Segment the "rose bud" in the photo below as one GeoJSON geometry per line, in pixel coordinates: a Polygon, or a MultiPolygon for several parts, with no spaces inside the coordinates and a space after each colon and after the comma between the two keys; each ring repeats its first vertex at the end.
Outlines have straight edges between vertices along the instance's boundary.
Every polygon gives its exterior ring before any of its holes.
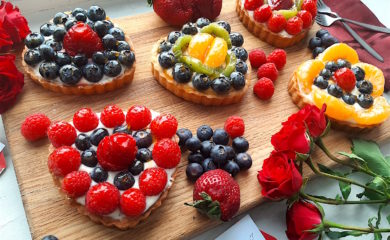
{"type": "Polygon", "coordinates": [[[271,141],[272,144],[277,151],[292,151],[300,153],[305,154],[309,153],[310,149],[310,140],[306,133],[306,127],[303,121],[292,119],[291,121],[290,119],[282,124],[283,126],[280,131],[272,136],[271,141]]]}

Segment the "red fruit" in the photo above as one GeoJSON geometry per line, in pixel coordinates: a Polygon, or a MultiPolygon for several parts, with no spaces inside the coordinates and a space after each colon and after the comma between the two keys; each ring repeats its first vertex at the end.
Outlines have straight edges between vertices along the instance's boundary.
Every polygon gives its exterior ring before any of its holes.
{"type": "Polygon", "coordinates": [[[255,49],[251,51],[250,50],[249,57],[250,63],[253,68],[257,68],[261,66],[262,65],[267,62],[266,55],[263,50],[259,49],[255,49]]]}
{"type": "Polygon", "coordinates": [[[118,106],[114,105],[107,105],[101,113],[100,118],[100,120],[103,124],[105,126],[108,128],[113,128],[122,125],[125,119],[125,116],[122,110],[118,106]]]}
{"type": "Polygon", "coordinates": [[[160,194],[164,189],[166,185],[168,176],[164,169],[157,167],[153,168],[149,168],[143,171],[140,176],[139,179],[139,189],[147,196],[152,196],[160,194]]]}
{"type": "Polygon", "coordinates": [[[264,64],[259,68],[257,72],[257,76],[259,79],[265,77],[266,77],[272,80],[272,81],[276,81],[276,80],[278,76],[278,71],[275,64],[273,63],[268,63],[264,64]]]}
{"type": "Polygon", "coordinates": [[[352,70],[348,69],[350,68],[343,68],[339,69],[334,73],[334,77],[337,84],[344,90],[348,92],[352,91],[355,87],[356,83],[356,78],[352,70]]]}
{"type": "Polygon", "coordinates": [[[67,195],[68,196],[72,198],[76,198],[81,196],[85,194],[88,190],[90,186],[91,182],[91,179],[88,173],[84,171],[74,171],[67,174],[62,181],[62,189],[67,195]]]}
{"type": "Polygon", "coordinates": [[[296,35],[300,33],[302,31],[303,27],[303,22],[301,18],[297,16],[290,18],[287,22],[285,30],[287,30],[285,31],[291,35],[296,35]]]}
{"type": "Polygon", "coordinates": [[[127,216],[133,217],[137,217],[141,215],[144,211],[146,206],[146,198],[142,192],[138,189],[134,188],[131,188],[127,190],[121,195],[120,202],[121,211],[127,216]]]}
{"type": "Polygon", "coordinates": [[[154,145],[152,153],[153,159],[159,167],[168,169],[176,167],[179,163],[181,158],[181,151],[179,146],[176,142],[171,139],[167,138],[165,138],[160,140],[154,145]]]}
{"type": "Polygon", "coordinates": [[[120,193],[118,189],[113,185],[107,182],[103,182],[93,186],[89,189],[86,195],[86,199],[85,201],[87,210],[92,214],[103,215],[109,214],[115,211],[119,204],[120,197],[120,193]]]}
{"type": "Polygon", "coordinates": [[[268,28],[273,32],[277,33],[285,29],[286,25],[286,20],[283,15],[277,14],[273,14],[269,19],[267,25],[268,23],[268,28]]]}
{"type": "Polygon", "coordinates": [[[77,134],[75,128],[70,124],[66,122],[60,121],[53,123],[48,129],[47,133],[48,137],[51,142],[53,146],[57,148],[63,146],[70,146],[74,143],[77,136],[77,134]]]}
{"type": "Polygon", "coordinates": [[[263,0],[245,0],[244,5],[244,7],[247,11],[248,10],[252,11],[259,7],[264,3],[263,0]]]}
{"type": "Polygon", "coordinates": [[[302,10],[298,12],[297,16],[301,18],[303,22],[303,29],[309,28],[312,24],[312,17],[311,13],[305,10],[302,10]]]}
{"type": "Polygon", "coordinates": [[[48,167],[50,171],[51,172],[57,176],[64,176],[69,173],[73,171],[75,171],[79,169],[81,163],[81,159],[79,151],[71,147],[67,146],[63,146],[54,150],[49,156],[48,163],[48,167]]]}
{"type": "Polygon", "coordinates": [[[97,158],[99,163],[105,170],[112,171],[118,171],[126,169],[132,164],[136,156],[137,150],[136,142],[133,137],[127,134],[123,133],[116,133],[112,135],[104,137],[102,141],[99,144],[97,150],[97,158]]]}
{"type": "Polygon", "coordinates": [[[194,203],[188,204],[196,208],[210,217],[215,217],[219,218],[224,221],[228,221],[238,212],[240,205],[240,190],[239,186],[230,175],[226,171],[219,169],[215,169],[217,170],[212,170],[205,173],[198,178],[194,185],[193,196],[194,203]],[[213,208],[219,207],[221,212],[213,210],[213,208]]]}
{"type": "Polygon", "coordinates": [[[266,4],[258,8],[254,11],[254,17],[255,21],[260,22],[266,22],[272,15],[272,10],[270,6],[266,4]]]}
{"type": "Polygon", "coordinates": [[[74,56],[77,54],[85,54],[90,58],[94,52],[101,51],[103,50],[103,45],[101,40],[98,35],[89,25],[82,22],[78,22],[68,30],[63,40],[63,46],[65,50],[69,55],[74,56]]]}
{"type": "Polygon", "coordinates": [[[316,1],[314,0],[304,0],[302,4],[302,5],[301,9],[304,10],[309,11],[312,16],[312,18],[313,20],[317,13],[316,1]]]}
{"type": "Polygon", "coordinates": [[[159,139],[166,138],[173,138],[171,137],[175,135],[177,129],[178,123],[176,119],[173,115],[169,114],[162,114],[153,119],[150,125],[151,132],[159,139]]]}
{"type": "Polygon", "coordinates": [[[150,123],[152,119],[152,115],[149,109],[144,106],[139,106],[135,105],[137,106],[132,106],[128,111],[126,117],[126,121],[128,126],[133,130],[139,130],[147,127],[150,123]]]}
{"type": "Polygon", "coordinates": [[[274,86],[273,81],[268,78],[264,77],[260,79],[259,79],[254,86],[253,90],[256,96],[263,100],[268,100],[273,96],[274,92],[274,86]]]}
{"type": "Polygon", "coordinates": [[[274,10],[289,9],[293,7],[294,1],[290,0],[271,0],[269,1],[268,1],[271,6],[272,10],[274,10]]]}
{"type": "Polygon", "coordinates": [[[277,69],[280,70],[284,67],[286,63],[286,59],[287,55],[285,51],[282,49],[275,49],[274,51],[270,53],[267,57],[267,62],[270,63],[274,63],[277,69]]]}
{"type": "Polygon", "coordinates": [[[243,135],[245,131],[245,126],[244,121],[241,117],[237,116],[231,116],[225,121],[224,128],[224,129],[229,135],[232,139],[243,135]]]}
{"type": "Polygon", "coordinates": [[[98,116],[89,108],[82,108],[75,113],[73,117],[73,123],[76,129],[80,131],[81,132],[86,132],[90,131],[94,129],[98,126],[99,122],[98,116]]]}
{"type": "Polygon", "coordinates": [[[51,123],[50,119],[45,115],[43,114],[38,113],[29,116],[25,119],[21,126],[21,133],[24,137],[25,139],[29,141],[33,141],[44,138],[47,134],[47,130],[51,123]]]}

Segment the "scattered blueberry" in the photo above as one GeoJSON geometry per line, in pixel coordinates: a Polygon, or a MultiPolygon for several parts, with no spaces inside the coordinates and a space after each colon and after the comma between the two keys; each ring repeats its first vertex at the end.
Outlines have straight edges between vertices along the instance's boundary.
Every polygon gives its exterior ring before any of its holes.
{"type": "Polygon", "coordinates": [[[200,152],[203,156],[204,157],[209,157],[210,155],[211,150],[215,145],[216,144],[212,141],[204,141],[202,142],[201,143],[200,152]]]}
{"type": "Polygon", "coordinates": [[[233,161],[229,161],[225,164],[224,169],[224,170],[231,174],[232,176],[233,177],[237,175],[237,174],[240,170],[240,169],[237,163],[233,161]]]}
{"type": "Polygon", "coordinates": [[[329,34],[324,34],[326,35],[321,36],[321,40],[324,47],[330,47],[330,46],[339,42],[338,39],[337,39],[333,36],[329,34]]]}
{"type": "Polygon", "coordinates": [[[245,138],[241,137],[235,137],[232,142],[232,146],[236,153],[246,152],[249,148],[249,144],[247,140],[245,138]]]}
{"type": "Polygon", "coordinates": [[[215,144],[226,145],[228,144],[229,140],[229,136],[227,132],[223,129],[216,129],[213,134],[213,141],[215,144]]]}
{"type": "Polygon", "coordinates": [[[194,152],[198,151],[201,147],[201,143],[199,139],[195,137],[191,137],[187,139],[185,143],[186,148],[192,152],[194,152]]]}
{"type": "Polygon", "coordinates": [[[308,45],[311,50],[313,50],[317,47],[321,47],[322,45],[322,43],[321,38],[317,37],[314,37],[310,39],[309,44],[310,45],[308,45]]]}
{"type": "Polygon", "coordinates": [[[325,48],[321,47],[317,47],[312,51],[312,55],[314,59],[315,58],[321,53],[325,51],[325,48]]]}
{"type": "Polygon", "coordinates": [[[238,153],[235,160],[238,165],[239,166],[241,170],[245,170],[250,168],[252,165],[252,160],[250,155],[246,153],[238,153]]]}
{"type": "Polygon", "coordinates": [[[202,165],[204,172],[205,172],[216,169],[216,167],[212,159],[211,158],[208,158],[204,159],[204,160],[201,165],[202,165]]]}
{"type": "Polygon", "coordinates": [[[192,181],[196,181],[203,173],[204,171],[202,166],[198,163],[191,163],[187,165],[186,172],[187,178],[192,181]]]}
{"type": "Polygon", "coordinates": [[[210,156],[213,160],[214,164],[219,168],[221,168],[226,164],[227,160],[227,153],[225,147],[226,146],[220,145],[216,145],[211,149],[210,156]]]}
{"type": "Polygon", "coordinates": [[[330,33],[328,31],[324,29],[321,29],[316,32],[316,37],[317,37],[321,38],[323,35],[328,34],[330,33]]]}
{"type": "Polygon", "coordinates": [[[204,159],[203,155],[201,153],[195,152],[193,152],[189,154],[188,159],[189,163],[197,163],[201,164],[204,159]]]}
{"type": "Polygon", "coordinates": [[[197,130],[197,136],[200,141],[210,140],[213,135],[213,131],[211,127],[207,125],[201,125],[197,130]]]}
{"type": "Polygon", "coordinates": [[[182,128],[177,130],[176,134],[179,138],[179,146],[183,147],[185,144],[187,140],[188,139],[192,137],[192,132],[188,129],[182,128]]]}
{"type": "Polygon", "coordinates": [[[232,148],[234,147],[229,146],[225,146],[225,149],[227,153],[227,160],[231,160],[235,158],[236,154],[234,149],[232,148]]]}

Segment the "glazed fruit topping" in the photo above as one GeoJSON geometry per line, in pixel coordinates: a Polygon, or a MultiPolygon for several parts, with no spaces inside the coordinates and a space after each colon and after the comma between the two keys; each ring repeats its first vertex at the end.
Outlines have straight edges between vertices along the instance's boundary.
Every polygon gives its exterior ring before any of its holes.
{"type": "Polygon", "coordinates": [[[287,33],[289,33],[291,35],[296,35],[300,33],[302,31],[303,27],[303,22],[301,18],[297,16],[296,16],[287,20],[286,27],[285,29],[287,33]]]}
{"type": "Polygon", "coordinates": [[[177,130],[178,123],[176,119],[173,115],[169,114],[161,114],[152,120],[150,127],[152,134],[156,136],[159,139],[166,138],[170,138],[174,136],[177,130]]]}
{"type": "Polygon", "coordinates": [[[263,5],[263,1],[261,0],[245,0],[244,4],[244,8],[248,10],[252,10],[252,11],[256,9],[262,5],[263,5]]]}
{"type": "Polygon", "coordinates": [[[90,131],[94,129],[98,126],[99,122],[99,120],[97,114],[92,111],[92,109],[88,108],[82,108],[75,113],[73,117],[73,123],[77,130],[81,132],[86,132],[90,131]]]}
{"type": "Polygon", "coordinates": [[[289,9],[295,4],[294,0],[268,0],[268,4],[271,6],[272,10],[289,9]]]}
{"type": "Polygon", "coordinates": [[[130,108],[127,113],[126,118],[126,122],[129,127],[133,130],[138,130],[142,129],[146,127],[151,123],[152,119],[152,115],[149,109],[144,106],[136,105],[130,108]]]}
{"type": "Polygon", "coordinates": [[[109,214],[115,211],[119,205],[120,195],[119,190],[113,185],[107,182],[103,182],[93,186],[89,189],[86,195],[86,204],[87,210],[91,213],[99,215],[104,215],[109,214]]]}
{"type": "Polygon", "coordinates": [[[179,145],[174,141],[170,139],[166,138],[160,140],[154,145],[152,154],[153,156],[154,161],[156,162],[157,166],[168,169],[176,167],[179,163],[181,158],[181,153],[179,145]]]}
{"type": "Polygon", "coordinates": [[[144,194],[138,189],[134,188],[130,188],[123,193],[120,198],[120,207],[122,211],[126,216],[133,217],[137,217],[141,215],[144,211],[146,207],[146,199],[144,194]]]}
{"type": "Polygon", "coordinates": [[[48,128],[47,135],[53,146],[57,148],[63,146],[70,146],[74,143],[77,136],[76,130],[73,126],[66,122],[59,121],[54,123],[48,128]]]}
{"type": "Polygon", "coordinates": [[[348,92],[352,91],[355,88],[356,80],[354,73],[349,69],[345,67],[342,67],[344,68],[339,69],[334,73],[334,77],[337,84],[344,90],[348,92]]]}
{"type": "Polygon", "coordinates": [[[280,14],[273,14],[269,19],[267,23],[268,27],[272,32],[277,33],[282,31],[286,26],[287,22],[284,16],[280,14]]]}
{"type": "Polygon", "coordinates": [[[109,128],[113,128],[119,126],[120,126],[124,123],[125,119],[125,116],[123,112],[118,106],[114,105],[109,105],[105,107],[101,113],[100,117],[100,121],[104,124],[103,125],[109,128]]]}
{"type": "Polygon", "coordinates": [[[129,171],[120,171],[114,178],[114,185],[120,190],[126,190],[130,188],[134,185],[135,181],[135,180],[133,176],[129,171]]]}
{"type": "Polygon", "coordinates": [[[91,179],[88,173],[84,171],[74,171],[67,174],[62,181],[61,189],[62,187],[62,189],[69,197],[74,198],[80,197],[86,193],[90,187],[91,183],[91,179]]]}
{"type": "Polygon", "coordinates": [[[48,164],[49,169],[54,175],[59,176],[64,176],[69,173],[78,170],[81,163],[80,153],[75,149],[71,147],[67,146],[63,146],[58,148],[57,148],[49,155],[48,164]]]}
{"type": "Polygon", "coordinates": [[[262,5],[262,6],[256,9],[255,9],[254,13],[254,17],[255,21],[257,21],[261,23],[266,22],[272,15],[272,10],[270,6],[268,5],[262,5]]]}
{"type": "Polygon", "coordinates": [[[102,168],[98,166],[99,167],[95,167],[91,172],[90,175],[93,181],[97,182],[97,183],[101,182],[105,182],[107,180],[108,176],[108,172],[106,171],[102,168]]]}
{"type": "Polygon", "coordinates": [[[148,196],[152,196],[160,194],[164,189],[166,185],[168,180],[166,171],[161,168],[157,167],[155,168],[149,168],[142,172],[139,178],[139,188],[143,193],[144,195],[148,196]]]}

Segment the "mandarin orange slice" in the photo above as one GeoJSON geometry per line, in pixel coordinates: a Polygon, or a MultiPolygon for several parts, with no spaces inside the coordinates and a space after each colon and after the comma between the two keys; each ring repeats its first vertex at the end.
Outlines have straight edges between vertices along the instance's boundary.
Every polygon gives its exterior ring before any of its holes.
{"type": "Polygon", "coordinates": [[[324,63],[316,59],[312,60],[310,60],[305,62],[299,66],[297,71],[296,72],[298,80],[299,81],[301,82],[304,88],[305,93],[310,93],[313,83],[315,77],[319,74],[322,69],[324,69],[325,65],[324,63]]]}
{"type": "Polygon", "coordinates": [[[189,55],[193,57],[198,59],[203,62],[206,56],[206,54],[209,50],[210,46],[215,38],[213,36],[207,33],[198,33],[192,37],[187,50],[189,55]]]}
{"type": "Polygon", "coordinates": [[[204,62],[207,65],[215,68],[221,66],[225,61],[227,53],[228,47],[226,42],[223,38],[216,37],[211,44],[209,50],[205,59],[204,62]]]}
{"type": "Polygon", "coordinates": [[[348,61],[352,64],[358,63],[359,62],[359,58],[357,52],[352,48],[346,44],[342,43],[337,43],[339,44],[335,44],[328,48],[317,57],[317,59],[325,63],[329,61],[335,61],[338,59],[343,59],[348,61]]]}

